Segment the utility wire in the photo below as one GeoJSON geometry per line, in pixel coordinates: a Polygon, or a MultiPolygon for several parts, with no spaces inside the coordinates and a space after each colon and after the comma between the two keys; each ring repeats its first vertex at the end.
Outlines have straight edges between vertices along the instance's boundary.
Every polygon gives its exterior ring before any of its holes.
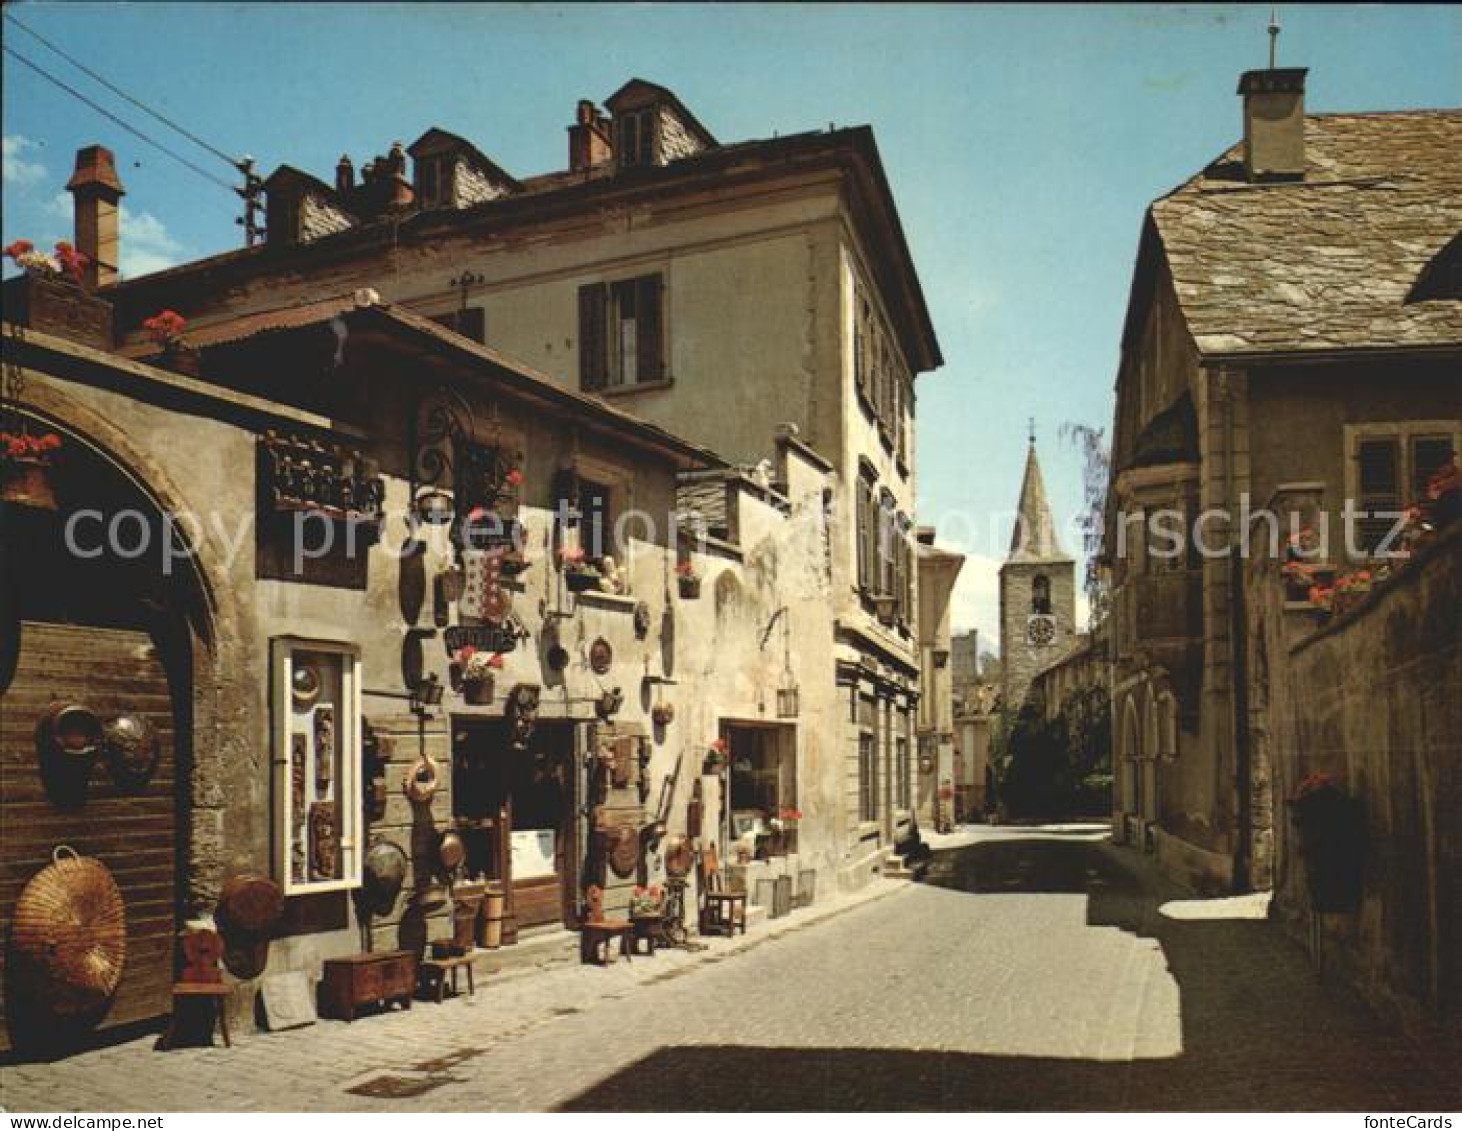
{"type": "Polygon", "coordinates": [[[154,110],[113,83],[22,22],[9,12],[5,12],[6,18],[37,41],[100,84],[129,103],[233,167],[238,168],[238,159],[217,148],[159,112],[154,110]]]}
{"type": "Polygon", "coordinates": [[[240,190],[154,139],[128,123],[104,107],[6,45],[0,44],[5,53],[50,82],[104,116],[134,136],[185,166],[203,178],[237,196],[240,190]]]}

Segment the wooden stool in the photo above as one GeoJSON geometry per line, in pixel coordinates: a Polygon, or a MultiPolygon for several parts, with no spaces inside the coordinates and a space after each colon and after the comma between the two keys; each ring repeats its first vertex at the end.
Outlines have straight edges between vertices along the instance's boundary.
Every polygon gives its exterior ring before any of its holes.
{"type": "Polygon", "coordinates": [[[603,965],[608,964],[614,939],[619,939],[621,946],[621,952],[627,961],[632,960],[633,942],[635,928],[632,921],[625,919],[606,919],[603,915],[603,891],[597,886],[591,886],[586,893],[586,914],[581,927],[581,962],[603,965]]]}
{"type": "MultiPolygon", "coordinates": [[[[223,1000],[232,994],[231,987],[215,982],[178,982],[172,986],[173,1009],[166,1032],[159,1047],[166,1050],[174,1047],[180,999],[200,999],[207,1002],[215,1017],[223,1035],[225,1047],[231,1047],[226,1007],[223,1000]]],[[[209,1030],[210,1042],[214,1022],[210,1020],[209,1030]]]]}
{"type": "Polygon", "coordinates": [[[633,930],[631,949],[638,953],[640,943],[646,944],[646,953],[653,957],[656,948],[669,947],[673,944],[667,932],[666,920],[663,914],[634,915],[631,920],[633,930]]]}
{"type": "Polygon", "coordinates": [[[473,965],[477,956],[474,952],[469,954],[442,959],[424,958],[420,964],[420,975],[424,989],[438,1005],[443,1001],[447,982],[449,978],[453,995],[459,995],[458,971],[466,967],[468,986],[467,996],[472,997],[475,991],[474,970],[473,965]]]}

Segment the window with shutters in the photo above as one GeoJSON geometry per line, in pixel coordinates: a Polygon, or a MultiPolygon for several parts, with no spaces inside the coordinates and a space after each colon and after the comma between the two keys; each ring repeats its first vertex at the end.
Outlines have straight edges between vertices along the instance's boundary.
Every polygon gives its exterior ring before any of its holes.
{"type": "Polygon", "coordinates": [[[599,283],[582,286],[579,291],[580,376],[583,389],[603,390],[665,380],[663,282],[660,273],[606,284],[599,283]]]}
{"type": "MultiPolygon", "coordinates": [[[[858,738],[858,821],[876,821],[879,816],[879,735],[872,729],[866,729],[858,738]]],[[[869,700],[862,700],[870,708],[867,715],[876,719],[877,713],[869,700]]]]}
{"type": "Polygon", "coordinates": [[[1407,507],[1424,499],[1428,480],[1449,460],[1462,440],[1462,420],[1360,424],[1346,427],[1348,455],[1347,494],[1358,514],[1351,541],[1363,554],[1372,555],[1397,548],[1386,541],[1392,537],[1399,516],[1407,507]]]}
{"type": "Polygon", "coordinates": [[[642,110],[622,113],[615,117],[615,155],[622,168],[656,164],[657,111],[654,107],[642,110]]]}
{"type": "Polygon", "coordinates": [[[438,208],[455,204],[455,184],[456,158],[449,154],[416,160],[414,169],[416,180],[416,202],[423,208],[438,208]]]}

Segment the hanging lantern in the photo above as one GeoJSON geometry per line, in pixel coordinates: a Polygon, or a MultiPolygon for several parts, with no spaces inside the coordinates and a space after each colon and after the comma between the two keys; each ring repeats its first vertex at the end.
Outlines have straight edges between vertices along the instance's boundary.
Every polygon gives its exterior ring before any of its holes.
{"type": "Polygon", "coordinates": [[[793,683],[778,688],[776,693],[777,701],[777,717],[783,719],[792,719],[798,717],[800,704],[799,688],[793,683]]]}

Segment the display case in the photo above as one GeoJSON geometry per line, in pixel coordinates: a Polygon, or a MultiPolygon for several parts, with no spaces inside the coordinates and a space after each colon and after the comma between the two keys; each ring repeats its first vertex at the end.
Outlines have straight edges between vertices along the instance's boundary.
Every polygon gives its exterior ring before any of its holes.
{"type": "Polygon", "coordinates": [[[361,876],[361,793],[358,777],[361,760],[359,653],[355,646],[281,637],[272,642],[271,703],[273,722],[273,778],[274,818],[272,834],[274,873],[287,896],[359,887],[361,876]]]}

